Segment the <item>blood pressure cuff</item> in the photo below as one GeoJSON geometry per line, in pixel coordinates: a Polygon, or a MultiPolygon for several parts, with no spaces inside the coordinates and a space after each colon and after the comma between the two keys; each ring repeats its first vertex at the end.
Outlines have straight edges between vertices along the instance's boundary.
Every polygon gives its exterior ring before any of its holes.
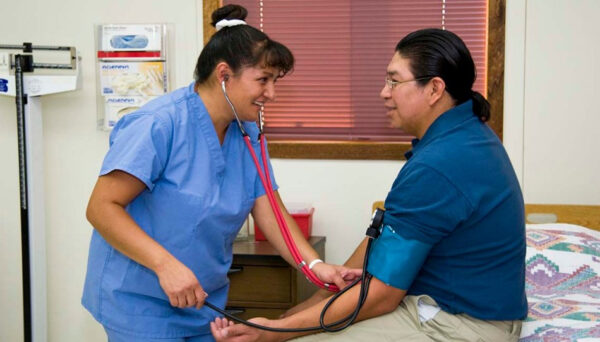
{"type": "Polygon", "coordinates": [[[404,290],[408,290],[419,271],[432,247],[432,245],[413,239],[407,239],[398,234],[391,226],[385,225],[382,229],[380,236],[374,241],[369,254],[369,258],[367,267],[367,271],[376,278],[388,285],[404,290]]]}

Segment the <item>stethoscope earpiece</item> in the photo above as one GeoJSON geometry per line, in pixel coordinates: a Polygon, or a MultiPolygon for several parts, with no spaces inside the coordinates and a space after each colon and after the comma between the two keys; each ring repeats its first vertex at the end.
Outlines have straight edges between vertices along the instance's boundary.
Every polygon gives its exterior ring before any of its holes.
{"type": "Polygon", "coordinates": [[[229,98],[226,89],[225,82],[229,79],[229,75],[225,74],[223,81],[221,83],[221,88],[223,92],[225,98],[227,102],[230,106],[232,110],[236,120],[239,128],[243,136],[248,136],[248,135],[242,124],[241,120],[240,120],[233,104],[229,98]]]}
{"type": "MultiPolygon", "coordinates": [[[[225,98],[227,102],[231,108],[236,120],[240,130],[243,136],[248,136],[244,128],[240,119],[239,118],[236,110],[227,93],[225,84],[228,80],[230,75],[226,74],[221,82],[221,88],[225,98]]],[[[259,112],[259,118],[258,123],[259,133],[261,134],[263,133],[263,129],[264,121],[262,108],[259,112]]]]}

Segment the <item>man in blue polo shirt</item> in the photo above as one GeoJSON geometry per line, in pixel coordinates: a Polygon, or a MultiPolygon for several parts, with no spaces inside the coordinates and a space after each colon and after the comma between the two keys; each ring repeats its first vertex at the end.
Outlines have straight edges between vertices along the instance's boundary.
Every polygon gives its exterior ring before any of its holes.
{"type": "MultiPolygon", "coordinates": [[[[380,94],[392,126],[415,136],[412,150],[406,153],[407,162],[400,171],[385,201],[386,210],[380,236],[374,242],[370,251],[367,271],[373,276],[367,299],[357,319],[362,321],[339,333],[302,337],[302,341],[518,341],[522,321],[528,313],[525,292],[525,230],[523,197],[515,174],[504,148],[495,134],[485,123],[490,117],[489,104],[480,94],[472,90],[475,77],[475,66],[468,50],[460,38],[451,32],[437,29],[427,29],[411,33],[399,42],[394,55],[387,68],[386,84],[380,94]]],[[[327,300],[317,296],[289,312],[284,319],[273,321],[260,319],[255,322],[276,327],[295,328],[318,325],[319,314],[327,300]]],[[[217,319],[210,328],[218,342],[246,335],[245,341],[278,341],[301,335],[265,332],[217,319]]],[[[326,322],[333,322],[347,316],[356,306],[359,289],[355,286],[334,303],[327,316],[326,322]]],[[[366,239],[345,265],[360,268],[365,253],[366,239]]]]}
{"type": "Polygon", "coordinates": [[[504,149],[495,134],[472,113],[473,101],[469,100],[444,113],[431,125],[421,139],[413,141],[413,149],[406,154],[407,162],[400,172],[385,201],[386,211],[381,235],[373,244],[368,271],[386,284],[407,290],[407,295],[427,295],[433,298],[442,310],[453,314],[464,313],[484,320],[509,320],[523,318],[526,314],[526,301],[524,291],[524,261],[525,253],[523,201],[518,183],[504,149]]]}

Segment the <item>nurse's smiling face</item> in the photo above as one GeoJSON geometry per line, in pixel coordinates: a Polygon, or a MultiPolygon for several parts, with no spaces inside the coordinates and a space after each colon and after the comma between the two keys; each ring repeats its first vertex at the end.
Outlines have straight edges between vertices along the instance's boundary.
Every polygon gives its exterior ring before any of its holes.
{"type": "Polygon", "coordinates": [[[226,86],[227,92],[241,120],[246,121],[256,121],[258,116],[259,111],[266,102],[275,100],[275,84],[279,75],[279,70],[271,67],[265,67],[256,66],[252,67],[244,67],[235,75],[226,81],[226,86]]]}

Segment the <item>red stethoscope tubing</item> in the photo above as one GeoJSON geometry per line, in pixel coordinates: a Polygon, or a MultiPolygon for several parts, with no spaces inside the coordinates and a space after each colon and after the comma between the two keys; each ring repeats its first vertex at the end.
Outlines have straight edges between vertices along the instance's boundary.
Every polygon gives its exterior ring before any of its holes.
{"type": "Polygon", "coordinates": [[[318,278],[312,271],[303,259],[292,237],[284,217],[274,195],[269,169],[266,156],[265,143],[264,134],[259,134],[260,145],[261,149],[264,172],[261,169],[257,156],[252,146],[248,135],[244,135],[244,140],[246,144],[254,162],[268,198],[270,204],[278,224],[284,240],[294,260],[300,269],[309,280],[318,286],[333,292],[338,292],[339,288],[335,285],[325,283],[318,278]]]}

